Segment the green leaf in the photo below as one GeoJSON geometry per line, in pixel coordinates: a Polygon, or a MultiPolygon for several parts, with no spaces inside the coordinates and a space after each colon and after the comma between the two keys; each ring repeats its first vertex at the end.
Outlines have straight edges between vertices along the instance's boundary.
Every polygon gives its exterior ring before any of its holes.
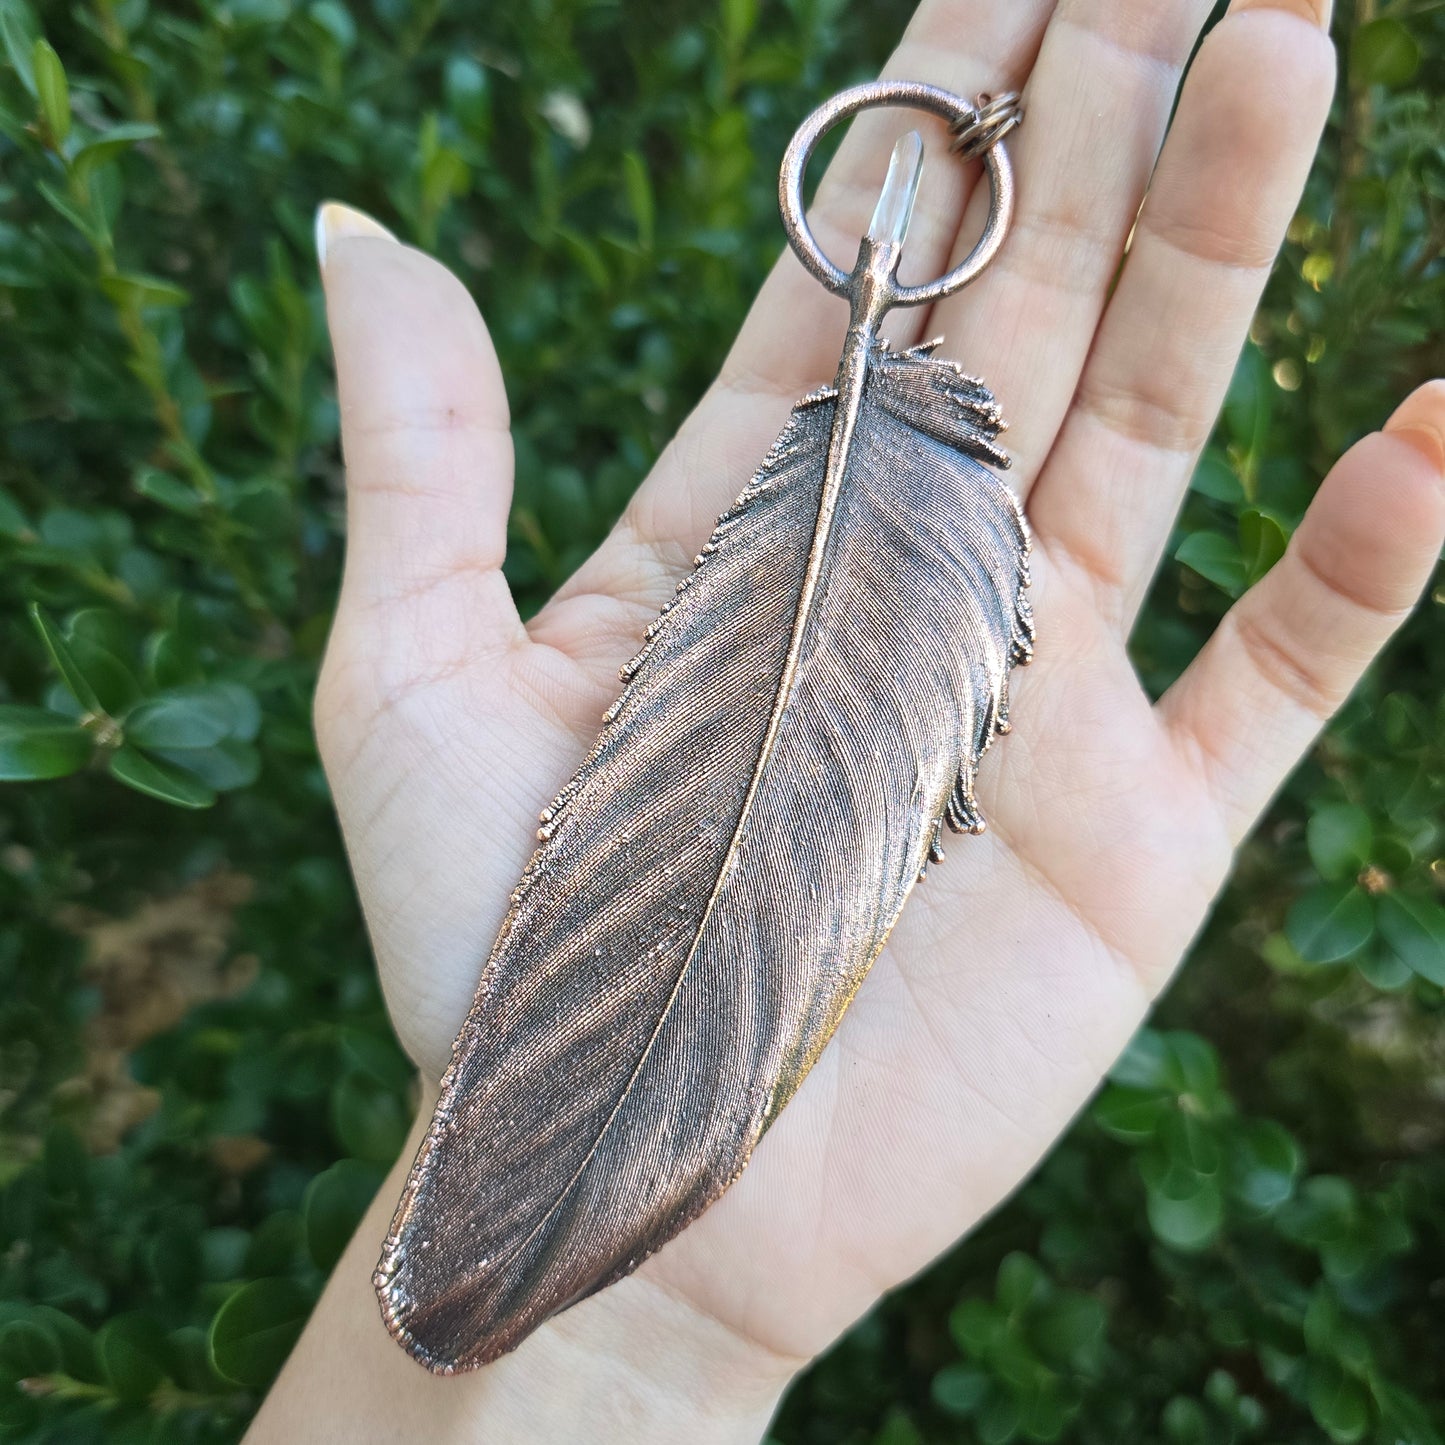
{"type": "Polygon", "coordinates": [[[1034,1342],[1045,1359],[1058,1367],[1088,1373],[1096,1363],[1103,1343],[1107,1317],[1103,1304],[1092,1295],[1077,1291],[1067,1291],[1059,1294],[1042,1308],[1031,1332],[1034,1342]]]}
{"type": "Polygon", "coordinates": [[[290,1278],[264,1278],[250,1282],[230,1296],[213,1319],[207,1339],[212,1366],[224,1377],[240,1385],[260,1388],[269,1384],[284,1362],[308,1318],[312,1302],[306,1291],[290,1278]]]}
{"type": "Polygon", "coordinates": [[[230,735],[232,739],[247,742],[254,741],[259,734],[262,718],[261,708],[256,696],[247,686],[231,681],[222,681],[209,685],[215,690],[225,695],[229,700],[232,713],[230,735]]]}
{"type": "Polygon", "coordinates": [[[1315,1420],[1337,1445],[1351,1445],[1365,1436],[1370,1422],[1369,1404],[1364,1389],[1332,1360],[1315,1360],[1311,1362],[1307,1392],[1309,1408],[1315,1420]]]}
{"type": "Polygon", "coordinates": [[[1282,931],[1269,934],[1260,944],[1260,956],[1272,968],[1284,974],[1301,974],[1309,972],[1313,966],[1301,958],[1282,931]]]}
{"type": "Polygon", "coordinates": [[[384,1037],[360,1028],[346,1027],[338,1031],[338,1042],[340,1055],[347,1065],[355,1068],[373,1080],[398,1092],[406,1090],[414,1073],[414,1067],[390,1036],[384,1037]]]}
{"type": "Polygon", "coordinates": [[[990,1353],[989,1360],[990,1372],[1020,1400],[1050,1384],[1053,1372],[1040,1361],[1027,1341],[1023,1332],[1010,1326],[1001,1334],[990,1353]]]}
{"type": "Polygon", "coordinates": [[[202,1267],[200,1238],[186,1220],[179,1218],[170,1223],[159,1225],[145,1248],[145,1262],[148,1276],[162,1294],[179,1298],[189,1297],[202,1267]]]}
{"type": "Polygon", "coordinates": [[[139,630],[132,619],[114,610],[100,607],[83,608],[71,616],[67,632],[73,648],[77,643],[98,645],[108,650],[118,658],[135,650],[139,640],[139,630]]]}
{"type": "Polygon", "coordinates": [[[1175,1396],[1166,1405],[1162,1415],[1162,1422],[1165,1433],[1177,1445],[1213,1445],[1209,1414],[1198,1401],[1182,1396],[1175,1396]]]}
{"type": "Polygon", "coordinates": [[[16,539],[23,539],[29,536],[33,530],[24,512],[9,492],[0,487],[0,536],[16,539]]]}
{"type": "Polygon", "coordinates": [[[93,745],[90,735],[71,718],[48,709],[0,703],[0,781],[20,781],[58,778],[74,773],[86,765],[92,755],[93,745]]]}
{"type": "Polygon", "coordinates": [[[451,199],[464,195],[471,185],[471,172],[463,157],[455,149],[440,145],[423,163],[421,171],[421,186],[425,205],[429,210],[440,211],[451,199]]]}
{"type": "Polygon", "coordinates": [[[1146,1211],[1152,1231],[1164,1243],[1180,1251],[1193,1252],[1207,1247],[1217,1235],[1223,1222],[1223,1200],[1217,1183],[1210,1178],[1197,1177],[1187,1182],[1181,1171],[1170,1170],[1159,1185],[1146,1185],[1146,1211]]]}
{"type": "Polygon", "coordinates": [[[1288,542],[1288,533],[1276,518],[1257,508],[1250,508],[1240,515],[1238,526],[1240,550],[1244,562],[1248,584],[1252,585],[1263,577],[1283,556],[1288,542]]]}
{"type": "Polygon", "coordinates": [[[1286,922],[1286,933],[1292,945],[1304,959],[1317,964],[1336,963],[1347,958],[1368,942],[1374,930],[1374,914],[1368,895],[1350,882],[1337,882],[1318,886],[1301,897],[1291,909],[1286,922]]]}
{"type": "Polygon", "coordinates": [[[141,274],[117,273],[100,278],[102,288],[111,299],[120,305],[132,305],[142,308],[160,307],[167,308],[183,306],[191,299],[184,289],[164,279],[141,274]]]}
{"type": "Polygon", "coordinates": [[[83,184],[96,168],[117,158],[136,144],[159,137],[162,133],[155,125],[143,123],[124,123],[111,127],[101,134],[77,147],[71,158],[72,169],[83,184]]]}
{"type": "MultiPolygon", "coordinates": [[[[872,1438],[872,1445],[926,1445],[924,1438],[917,1427],[902,1408],[896,1407],[890,1411],[882,1425],[872,1438]]],[[[764,1439],[763,1445],[781,1445],[775,1437],[769,1436],[764,1439]]]]}
{"type": "Polygon", "coordinates": [[[1130,1089],[1162,1092],[1172,1095],[1193,1095],[1197,1102],[1211,1109],[1219,1102],[1220,1078],[1218,1057],[1211,1045],[1197,1034],[1182,1030],[1163,1032],[1144,1027],[1139,1032],[1108,1074],[1114,1083],[1130,1089]]]}
{"type": "Polygon", "coordinates": [[[330,1273],[385,1177],[379,1165],[357,1160],[341,1160],[313,1179],[305,1194],[302,1209],[307,1246],[314,1263],[324,1272],[330,1273]]]}
{"type": "Polygon", "coordinates": [[[1159,1134],[1159,1145],[1172,1166],[1199,1176],[1214,1176],[1220,1171],[1223,1161],[1223,1153],[1214,1129],[1197,1115],[1194,1109],[1181,1109],[1172,1110],[1163,1120],[1159,1134]]]}
{"type": "Polygon", "coordinates": [[[96,1357],[94,1339],[90,1331],[76,1319],[60,1310],[47,1305],[34,1305],[28,1311],[28,1316],[32,1322],[45,1328],[57,1342],[59,1351],[59,1368],[73,1379],[99,1384],[101,1378],[96,1357]]]}
{"type": "Polygon", "coordinates": [[[742,49],[757,21],[760,5],[758,0],[723,0],[721,11],[724,41],[729,51],[735,53],[742,49]]]}
{"type": "Polygon", "coordinates": [[[46,181],[40,180],[35,183],[37,191],[49,205],[94,244],[98,241],[102,234],[101,228],[94,217],[72,197],[68,196],[46,181]]]}
{"type": "Polygon", "coordinates": [[[342,51],[350,50],[356,41],[356,24],[346,7],[338,0],[314,0],[309,11],[311,17],[318,25],[342,51]]]}
{"type": "Polygon", "coordinates": [[[170,510],[185,516],[195,516],[200,514],[206,506],[206,500],[192,488],[170,474],[150,468],[143,468],[135,477],[134,484],[138,492],[170,510]]]}
{"type": "Polygon", "coordinates": [[[1364,950],[1354,958],[1353,964],[1361,976],[1374,987],[1384,992],[1397,992],[1409,985],[1415,976],[1408,964],[1403,960],[1377,935],[1375,945],[1364,950]]]}
{"type": "Polygon", "coordinates": [[[32,71],[37,98],[51,140],[57,148],[69,134],[71,122],[69,89],[63,66],[58,55],[50,44],[42,37],[35,40],[32,52],[32,71]]]}
{"type": "Polygon", "coordinates": [[[556,235],[567,247],[572,261],[589,277],[596,292],[605,292],[611,284],[611,278],[606,264],[599,251],[584,234],[569,226],[562,225],[555,228],[556,235]]]}
{"type": "Polygon", "coordinates": [[[1040,1266],[1027,1254],[1017,1251],[1005,1256],[999,1267],[996,1282],[996,1299],[1001,1308],[1012,1314],[1020,1313],[1047,1289],[1047,1282],[1040,1266]]]}
{"type": "Polygon", "coordinates": [[[637,232],[638,245],[645,251],[652,249],[655,235],[655,206],[651,182],[646,164],[637,152],[629,150],[623,155],[623,180],[637,232]]]}
{"type": "Polygon", "coordinates": [[[104,514],[82,511],[72,507],[54,506],[48,508],[41,516],[38,528],[41,541],[47,546],[87,561],[97,560],[107,545],[107,528],[102,518],[104,514]]]}
{"type": "Polygon", "coordinates": [[[1373,839],[1373,830],[1369,815],[1360,807],[1347,803],[1327,803],[1315,810],[1307,826],[1307,842],[1311,859],[1321,876],[1331,881],[1354,877],[1368,863],[1373,839]]]}
{"type": "Polygon", "coordinates": [[[1351,38],[1349,63],[1351,82],[1360,85],[1379,85],[1396,88],[1409,84],[1419,69],[1422,58],[1422,46],[1411,31],[1399,18],[1383,17],[1368,22],[1355,30],[1351,38]]]}
{"type": "Polygon", "coordinates": [[[231,735],[235,719],[233,700],[224,692],[204,684],[170,690],[140,704],[125,719],[126,740],[145,748],[200,749],[213,747],[231,735]]]}
{"type": "Polygon", "coordinates": [[[1315,1175],[1304,1181],[1296,1197],[1279,1216],[1279,1226],[1285,1236],[1318,1249],[1329,1246],[1346,1238],[1353,1228],[1357,1215],[1358,1201],[1355,1189],[1349,1181],[1333,1175],[1315,1175]]]}
{"type": "Polygon", "coordinates": [[[138,699],[140,692],[139,683],[131,669],[111,648],[94,636],[81,631],[73,620],[66,639],[73,659],[93,689],[106,713],[114,717],[124,714],[138,699]]]}
{"type": "Polygon", "coordinates": [[[227,9],[238,24],[250,26],[278,26],[290,18],[293,8],[289,0],[232,0],[227,9]]]}
{"type": "Polygon", "coordinates": [[[1175,553],[1177,560],[1234,598],[1243,592],[1248,580],[1248,565],[1236,541],[1213,531],[1198,531],[1186,537],[1175,553]]]}
{"type": "Polygon", "coordinates": [[[7,1375],[13,1379],[23,1379],[46,1375],[56,1370],[60,1362],[60,1344],[53,1332],[32,1319],[17,1319],[0,1327],[0,1375],[7,1375]]]}
{"type": "Polygon", "coordinates": [[[7,4],[0,7],[0,38],[8,60],[21,84],[32,98],[38,98],[33,62],[34,47],[37,40],[33,20],[25,7],[7,4]]]}
{"type": "Polygon", "coordinates": [[[447,62],[444,74],[444,92],[449,113],[464,127],[475,135],[484,132],[490,119],[489,82],[486,70],[468,55],[454,55],[447,62]]]}
{"type": "Polygon", "coordinates": [[[243,1274],[250,1237],[240,1227],[218,1226],[205,1230],[199,1241],[201,1260],[201,1279],[208,1281],[231,1281],[243,1274]]]}
{"type": "Polygon", "coordinates": [[[1256,457],[1267,436],[1271,419],[1275,392],[1268,362],[1257,345],[1251,340],[1243,348],[1231,379],[1223,409],[1224,426],[1235,447],[1248,460],[1256,457]]]}
{"type": "Polygon", "coordinates": [[[356,1073],[339,1080],[332,1093],[332,1120],[336,1135],[347,1152],[355,1157],[388,1166],[394,1161],[405,1139],[409,1122],[399,1094],[356,1073]]]}
{"type": "Polygon", "coordinates": [[[252,1231],[246,1245],[242,1273],[248,1276],[278,1276],[294,1268],[304,1251],[304,1234],[299,1211],[281,1208],[267,1215],[252,1231]]]}
{"type": "Polygon", "coordinates": [[[1218,1054],[1210,1043],[1198,1034],[1185,1030],[1173,1030],[1163,1036],[1172,1057],[1173,1064],[1172,1077],[1176,1091],[1181,1094],[1189,1094],[1200,1104],[1211,1107],[1218,1103],[1220,1091],[1220,1070],[1218,1054]]]}
{"type": "Polygon", "coordinates": [[[1326,1285],[1317,1285],[1304,1315],[1303,1331],[1307,1347],[1312,1355],[1337,1361],[1350,1373],[1361,1374],[1369,1371],[1372,1365],[1372,1355],[1368,1341],[1355,1321],[1344,1314],[1335,1296],[1326,1285]]]}
{"type": "Polygon", "coordinates": [[[1166,1036],[1155,1030],[1143,1027],[1131,1040],[1125,1051],[1110,1070],[1108,1077],[1115,1083],[1129,1089],[1175,1091],[1174,1057],[1166,1036]]]}
{"type": "Polygon", "coordinates": [[[1238,507],[1245,499],[1243,487],[1225,452],[1216,447],[1210,447],[1203,453],[1191,480],[1191,488],[1197,493],[1230,506],[1238,507]]]}
{"type": "Polygon", "coordinates": [[[252,745],[234,738],[228,738],[213,747],[201,749],[153,749],[152,757],[170,763],[193,775],[218,793],[233,791],[249,787],[257,781],[261,770],[261,755],[252,745]]]}
{"type": "Polygon", "coordinates": [[[1227,1370],[1217,1369],[1212,1371],[1205,1384],[1203,1397],[1216,1408],[1225,1411],[1234,1409],[1239,1399],[1239,1387],[1233,1376],[1227,1370]]]}
{"type": "Polygon", "coordinates": [[[1374,841],[1371,848],[1371,861],[1378,864],[1386,873],[1405,875],[1414,867],[1416,860],[1415,850],[1411,842],[1395,834],[1387,832],[1374,841]]]}
{"type": "Polygon", "coordinates": [[[150,678],[158,686],[164,688],[188,685],[197,680],[200,666],[195,640],[184,629],[179,628],[152,635],[146,646],[147,670],[150,678]]]}
{"type": "Polygon", "coordinates": [[[1006,1445],[1017,1433],[1020,1423],[1019,1409],[1012,1396],[1001,1392],[995,1392],[982,1410],[977,1421],[977,1433],[982,1445],[1006,1445]]]}
{"type": "Polygon", "coordinates": [[[1399,960],[1420,976],[1441,987],[1445,987],[1445,909],[1433,902],[1397,892],[1387,894],[1378,900],[1377,925],[1380,936],[1399,960]]]}
{"type": "Polygon", "coordinates": [[[69,645],[43,608],[37,603],[31,603],[30,610],[32,619],[55,665],[67,687],[84,712],[101,716],[105,711],[94,689],[83,673],[69,645]]]}
{"type": "Polygon", "coordinates": [[[1112,1137],[1126,1143],[1136,1143],[1146,1141],[1153,1136],[1163,1117],[1174,1105],[1163,1093],[1138,1091],[1116,1087],[1107,1087],[1092,1107],[1092,1117],[1101,1129],[1112,1137]]]}
{"type": "Polygon", "coordinates": [[[1271,1120],[1252,1120],[1239,1125],[1236,1133],[1234,1164],[1235,1169],[1234,1192],[1243,1202],[1260,1211],[1274,1210],[1290,1198],[1302,1163],[1299,1148],[1287,1130],[1271,1120]]]}
{"type": "Polygon", "coordinates": [[[1026,1440],[1038,1442],[1051,1442],[1059,1440],[1068,1421],[1068,1410],[1057,1393],[1045,1390],[1031,1393],[1023,1397],[1020,1408],[1019,1431],[1026,1440]]]}
{"type": "Polygon", "coordinates": [[[1417,1397],[1396,1386],[1378,1380],[1372,1382],[1372,1388],[1380,1414],[1383,1438],[1406,1445],[1442,1445],[1442,1437],[1431,1422],[1430,1412],[1417,1397]]]}
{"type": "Polygon", "coordinates": [[[100,717],[123,713],[137,697],[138,683],[128,667],[91,632],[76,625],[84,614],[78,614],[67,635],[63,635],[39,605],[31,605],[32,618],[67,688],[84,714],[100,717]]]}
{"type": "Polygon", "coordinates": [[[961,1301],[951,1313],[949,1319],[950,1331],[960,1349],[971,1356],[982,1358],[987,1356],[1002,1336],[1006,1328],[1003,1315],[990,1301],[976,1297],[971,1297],[961,1301]]]}
{"type": "Polygon", "coordinates": [[[127,745],[116,751],[110,759],[109,770],[113,777],[137,791],[177,806],[193,809],[209,807],[216,801],[215,791],[192,774],[173,764],[152,759],[135,747],[127,745]]]}
{"type": "Polygon", "coordinates": [[[113,1316],[98,1332],[95,1344],[97,1357],[105,1380],[120,1399],[129,1402],[143,1401],[151,1396],[164,1377],[160,1362],[165,1350],[164,1334],[156,1320],[138,1313],[113,1316]]]}
{"type": "Polygon", "coordinates": [[[983,1401],[989,1389],[989,1378],[984,1372],[972,1366],[956,1363],[944,1367],[934,1375],[931,1388],[932,1397],[937,1405],[948,1414],[962,1418],[972,1415],[983,1401]]]}

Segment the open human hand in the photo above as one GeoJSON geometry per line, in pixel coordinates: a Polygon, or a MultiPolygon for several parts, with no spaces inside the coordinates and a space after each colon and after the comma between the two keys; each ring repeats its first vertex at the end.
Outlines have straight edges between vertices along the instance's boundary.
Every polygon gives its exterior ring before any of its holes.
{"type": "MultiPolygon", "coordinates": [[[[1019,179],[1018,217],[1000,256],[976,284],[925,313],[894,313],[884,331],[897,344],[943,334],[941,353],[984,375],[1010,419],[1011,474],[1032,523],[1037,660],[1013,682],[1014,732],[986,759],[978,788],[989,833],[956,843],[915,896],[828,1049],[732,1191],[638,1274],[546,1326],[564,1343],[651,1318],[702,1331],[761,1400],[890,1288],[926,1264],[1019,1183],[1090,1094],[1180,960],[1255,818],[1419,595],[1445,537],[1445,384],[1426,386],[1333,468],[1282,561],[1235,606],[1198,659],[1156,705],[1143,692],[1124,649],[1304,180],[1333,89],[1326,0],[1238,0],[1202,45],[1169,127],[1177,81],[1211,7],[1207,0],[924,0],[886,73],[969,94],[1026,86],[1027,124],[1010,142],[1019,179]]],[[[606,543],[525,626],[501,576],[513,467],[502,378],[484,324],[460,282],[356,213],[323,211],[324,275],[342,402],[349,526],[345,580],[317,700],[318,731],[397,1033],[433,1089],[547,802],[589,749],[623,663],[802,394],[832,378],[847,312],[784,254],[713,385],[644,483],[606,543]]],[[[873,114],[856,123],[821,186],[810,220],[826,251],[850,260],[882,180],[899,117],[873,114]]],[[[935,275],[969,249],[987,197],[952,160],[930,165],[913,220],[903,280],[935,275]]],[[[536,1339],[483,1375],[559,1345],[536,1339]]]]}

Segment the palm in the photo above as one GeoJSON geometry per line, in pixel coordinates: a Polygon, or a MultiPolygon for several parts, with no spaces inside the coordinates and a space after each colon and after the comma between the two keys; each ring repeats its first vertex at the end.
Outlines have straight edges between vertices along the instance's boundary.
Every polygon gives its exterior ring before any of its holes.
{"type": "MultiPolygon", "coordinates": [[[[972,290],[923,316],[895,317],[898,338],[945,333],[945,351],[987,376],[1014,422],[1015,482],[1034,523],[1038,661],[1015,681],[1015,732],[986,760],[980,791],[990,832],[956,842],[919,891],[823,1059],[734,1189],[643,1272],[699,1310],[785,1354],[811,1354],[885,1288],[918,1268],[1017,1184],[1092,1089],[1181,955],[1227,869],[1232,846],[1421,586],[1445,525],[1425,452],[1396,437],[1372,437],[1335,470],[1285,560],[1241,605],[1191,671],[1157,708],[1142,694],[1124,643],[1301,183],[1330,90],[1327,45],[1288,8],[1226,22],[1199,58],[1120,282],[1109,291],[1204,3],[1059,5],[971,6],[927,0],[894,71],[970,91],[1016,80],[959,51],[959,7],[991,16],[994,52],[1022,70],[1036,49],[1029,120],[1016,145],[1022,212],[1001,260],[972,290]]],[[[830,377],[842,335],[843,310],[784,258],[715,386],[648,480],[612,538],[525,630],[499,575],[510,468],[503,395],[485,331],[455,282],[414,251],[355,236],[332,245],[326,267],[351,480],[352,552],[318,706],[319,727],[394,1021],[427,1080],[437,1080],[512,886],[533,846],[536,812],[580,761],[617,686],[616,670],[778,428],[793,398],[830,377]]],[[[893,132],[876,118],[856,126],[820,194],[814,224],[841,257],[867,216],[893,132]]],[[[933,162],[906,266],[934,275],[968,227],[956,178],[933,162]]],[[[1400,435],[1440,429],[1439,391],[1418,394],[1397,416],[1400,435]]]]}

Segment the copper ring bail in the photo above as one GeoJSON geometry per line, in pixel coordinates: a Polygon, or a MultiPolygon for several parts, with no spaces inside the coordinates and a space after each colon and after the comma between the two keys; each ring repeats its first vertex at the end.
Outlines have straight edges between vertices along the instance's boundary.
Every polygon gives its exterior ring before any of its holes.
{"type": "Polygon", "coordinates": [[[878,81],[852,87],[831,98],[806,118],[786,150],[779,178],[779,203],[789,242],[807,270],[832,293],[848,295],[851,277],[823,253],[807,224],[803,195],[804,175],[808,161],[821,136],[834,125],[868,108],[894,106],[923,110],[944,120],[955,139],[951,149],[958,150],[958,137],[966,137],[985,163],[990,189],[990,211],[982,235],[966,258],[944,276],[924,285],[895,287],[890,304],[909,306],[934,302],[959,290],[977,278],[1001,248],[1013,216],[1016,184],[1002,137],[1021,120],[1017,95],[1001,96],[981,108],[939,87],[909,81],[878,81]]]}
{"type": "Polygon", "coordinates": [[[1021,100],[1018,92],[1008,92],[995,98],[987,95],[980,95],[976,112],[972,120],[962,123],[956,122],[949,128],[952,138],[951,150],[965,161],[979,159],[1021,123],[1023,118],[1021,100]]]}

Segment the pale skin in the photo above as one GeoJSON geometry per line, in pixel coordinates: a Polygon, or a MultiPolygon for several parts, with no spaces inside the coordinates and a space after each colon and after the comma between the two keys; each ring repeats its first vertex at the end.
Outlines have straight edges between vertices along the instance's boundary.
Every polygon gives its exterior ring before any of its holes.
{"type": "MultiPolygon", "coordinates": [[[[942,353],[985,375],[1013,424],[1007,438],[1033,530],[1037,661],[1014,679],[1014,732],[986,759],[979,789],[989,833],[955,842],[915,896],[822,1060],[725,1198],[631,1278],[557,1317],[497,1364],[458,1379],[432,1378],[388,1339],[369,1279],[416,1135],[365,1219],[248,1438],[273,1441],[757,1441],[787,1381],[890,1288],[921,1269],[1016,1188],[1091,1094],[1177,966],[1262,808],[1420,596],[1445,539],[1445,382],[1420,388],[1331,470],[1282,562],[1235,606],[1198,659],[1157,705],[1143,693],[1124,648],[1308,169],[1333,90],[1326,0],[1239,0],[1203,44],[1165,138],[1179,76],[1210,7],[1206,0],[924,0],[885,73],[971,94],[1025,86],[1028,122],[1009,142],[1019,176],[1019,215],[1001,256],[977,284],[926,313],[894,313],[884,331],[897,342],[944,334],[942,353]]],[[[532,848],[537,811],[578,765],[618,687],[616,672],[780,427],[794,398],[833,377],[847,311],[784,255],[710,388],[601,548],[530,623],[523,625],[501,573],[512,479],[507,400],[485,323],[456,279],[352,210],[325,207],[319,230],[342,410],[349,526],[345,580],[316,703],[317,727],[394,1023],[422,1078],[419,1131],[511,889],[532,848]]],[[[820,243],[846,267],[869,217],[895,136],[919,117],[889,112],[856,123],[809,213],[820,243]]],[[[931,152],[908,244],[904,280],[932,277],[971,245],[985,205],[924,124],[931,152]]]]}

